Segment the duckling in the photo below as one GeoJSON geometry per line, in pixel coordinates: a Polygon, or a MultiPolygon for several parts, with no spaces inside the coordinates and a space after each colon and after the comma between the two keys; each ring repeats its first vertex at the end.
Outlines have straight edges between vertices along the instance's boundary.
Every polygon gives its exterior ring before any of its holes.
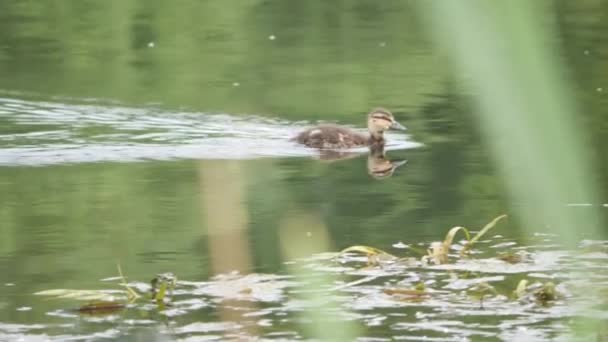
{"type": "Polygon", "coordinates": [[[326,124],[311,128],[302,132],[293,139],[297,142],[313,148],[335,149],[377,145],[384,145],[384,131],[391,129],[405,130],[405,127],[398,123],[391,112],[383,108],[374,108],[367,116],[367,124],[370,135],[366,135],[347,128],[334,125],[326,124]]]}

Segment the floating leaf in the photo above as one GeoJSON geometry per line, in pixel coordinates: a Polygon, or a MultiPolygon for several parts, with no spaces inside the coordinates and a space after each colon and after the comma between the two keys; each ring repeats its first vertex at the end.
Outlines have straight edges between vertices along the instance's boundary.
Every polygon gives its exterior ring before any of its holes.
{"type": "Polygon", "coordinates": [[[513,297],[516,299],[522,298],[526,293],[527,286],[528,282],[526,279],[522,279],[518,284],[516,288],[513,292],[513,297]]]}
{"type": "Polygon", "coordinates": [[[109,314],[122,310],[126,308],[126,304],[117,302],[92,302],[82,306],[77,311],[84,314],[96,315],[100,315],[109,314]]]}
{"type": "Polygon", "coordinates": [[[384,293],[389,295],[401,297],[402,299],[417,300],[423,299],[428,297],[431,295],[425,291],[425,286],[423,282],[421,282],[416,285],[414,289],[398,288],[387,288],[383,290],[384,293]]]}
{"type": "Polygon", "coordinates": [[[114,291],[110,293],[106,290],[86,290],[64,289],[54,289],[48,290],[41,291],[34,293],[36,295],[53,297],[57,299],[69,299],[85,301],[101,301],[110,302],[122,299],[126,296],[126,293],[119,291],[114,291]],[[117,297],[116,294],[120,294],[122,296],[117,297]]]}
{"type": "Polygon", "coordinates": [[[352,252],[365,254],[368,258],[368,264],[373,266],[377,265],[384,259],[398,259],[395,256],[382,250],[373,247],[357,245],[358,246],[352,246],[343,250],[338,254],[342,254],[352,252]]]}
{"type": "Polygon", "coordinates": [[[355,245],[357,246],[352,246],[345,249],[340,252],[340,254],[342,254],[352,252],[366,254],[367,256],[382,255],[386,255],[391,257],[395,257],[393,255],[382,250],[372,247],[360,245],[355,245]]]}

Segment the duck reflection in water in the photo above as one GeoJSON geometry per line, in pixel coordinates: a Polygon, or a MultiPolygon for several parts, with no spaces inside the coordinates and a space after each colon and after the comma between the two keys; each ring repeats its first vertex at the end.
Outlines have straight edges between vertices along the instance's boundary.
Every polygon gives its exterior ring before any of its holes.
{"type": "Polygon", "coordinates": [[[391,160],[386,158],[383,144],[379,146],[371,146],[368,156],[367,163],[367,169],[369,175],[376,179],[383,179],[390,178],[398,167],[405,164],[408,160],[391,160]]]}
{"type": "MultiPolygon", "coordinates": [[[[394,160],[388,159],[385,152],[384,145],[373,145],[369,147],[369,151],[367,157],[367,173],[374,178],[379,180],[389,178],[391,177],[397,168],[405,164],[408,160],[394,160]]],[[[323,161],[330,162],[355,158],[362,156],[362,153],[334,150],[319,150],[318,158],[323,161]]]]}

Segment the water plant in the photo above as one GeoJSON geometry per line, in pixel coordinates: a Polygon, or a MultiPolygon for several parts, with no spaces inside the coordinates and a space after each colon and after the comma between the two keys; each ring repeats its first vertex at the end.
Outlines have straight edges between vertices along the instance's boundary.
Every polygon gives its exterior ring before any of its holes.
{"type": "Polygon", "coordinates": [[[155,276],[150,282],[150,292],[147,294],[141,294],[136,291],[128,284],[119,264],[117,264],[120,282],[119,285],[125,290],[89,290],[67,289],[54,289],[39,291],[33,294],[41,296],[45,296],[56,299],[68,299],[87,302],[80,306],[76,311],[83,314],[108,314],[125,309],[129,305],[143,298],[154,301],[160,310],[164,309],[166,301],[170,300],[170,295],[177,283],[177,278],[171,273],[162,273],[155,276]]]}

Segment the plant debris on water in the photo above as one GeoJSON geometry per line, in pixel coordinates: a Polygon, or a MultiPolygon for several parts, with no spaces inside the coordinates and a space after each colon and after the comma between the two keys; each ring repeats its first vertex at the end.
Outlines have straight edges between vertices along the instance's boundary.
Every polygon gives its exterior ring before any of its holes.
{"type": "Polygon", "coordinates": [[[128,304],[132,304],[143,297],[155,301],[160,309],[164,308],[165,301],[168,300],[167,294],[171,294],[176,285],[177,279],[172,273],[162,273],[155,276],[150,282],[150,292],[147,296],[137,293],[126,281],[119,263],[117,265],[120,281],[119,285],[125,288],[122,290],[91,290],[59,289],[45,290],[34,293],[35,295],[44,296],[59,299],[70,299],[78,301],[85,301],[85,304],[76,309],[77,312],[84,314],[108,314],[117,312],[126,308],[128,304]]]}
{"type": "MultiPolygon", "coordinates": [[[[61,317],[68,322],[74,319],[70,312],[89,318],[91,332],[101,322],[98,317],[102,315],[122,328],[122,332],[163,321],[165,325],[157,333],[174,335],[178,338],[198,337],[233,340],[256,338],[293,340],[308,338],[306,325],[320,324],[301,315],[310,311],[310,317],[330,317],[337,325],[355,322],[364,328],[363,336],[381,339],[404,337],[415,340],[431,337],[440,340],[472,340],[490,338],[524,340],[531,336],[542,340],[570,339],[578,316],[606,317],[608,301],[598,300],[595,294],[608,291],[608,272],[603,264],[608,257],[608,249],[589,248],[590,242],[581,243],[579,250],[561,250],[546,237],[542,236],[543,245],[521,246],[505,237],[495,236],[481,241],[506,215],[500,215],[474,234],[468,229],[460,226],[449,229],[443,241],[428,242],[428,252],[413,247],[396,248],[397,254],[375,247],[360,245],[350,246],[336,253],[325,253],[290,261],[290,265],[296,265],[306,273],[306,278],[289,274],[233,273],[219,274],[206,281],[178,280],[172,273],[159,273],[148,283],[128,282],[118,266],[119,281],[114,289],[98,290],[49,289],[35,294],[55,299],[50,315],[61,317]],[[594,273],[592,283],[581,270],[583,262],[586,269],[594,273]],[[459,233],[464,237],[461,241],[455,240],[459,233]],[[322,304],[312,298],[324,298],[322,304]],[[478,247],[490,244],[492,248],[478,247]]],[[[29,330],[25,327],[15,333],[0,325],[0,337],[26,336],[29,330]]],[[[601,330],[588,332],[588,337],[603,336],[601,330]]],[[[69,329],[62,334],[79,334],[69,329]]]]}

